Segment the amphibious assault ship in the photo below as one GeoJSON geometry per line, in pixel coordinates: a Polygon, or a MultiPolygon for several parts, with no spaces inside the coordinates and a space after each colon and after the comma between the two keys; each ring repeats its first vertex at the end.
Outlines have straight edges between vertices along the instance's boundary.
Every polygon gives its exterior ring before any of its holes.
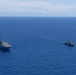
{"type": "Polygon", "coordinates": [[[11,48],[13,46],[11,45],[10,44],[6,42],[1,39],[0,40],[0,49],[6,49],[4,50],[11,48]]]}

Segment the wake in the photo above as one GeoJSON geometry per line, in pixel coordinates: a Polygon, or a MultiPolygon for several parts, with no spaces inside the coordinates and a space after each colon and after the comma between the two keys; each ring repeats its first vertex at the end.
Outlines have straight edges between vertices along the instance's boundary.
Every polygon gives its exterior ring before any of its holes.
{"type": "Polygon", "coordinates": [[[56,40],[43,35],[36,35],[42,38],[46,39],[53,42],[62,44],[64,42],[58,41],[56,40]]]}

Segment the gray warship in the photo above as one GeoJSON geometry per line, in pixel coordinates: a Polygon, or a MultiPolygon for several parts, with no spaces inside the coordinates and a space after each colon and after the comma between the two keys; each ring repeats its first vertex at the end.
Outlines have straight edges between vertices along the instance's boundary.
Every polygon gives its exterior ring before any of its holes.
{"type": "Polygon", "coordinates": [[[4,49],[4,50],[8,49],[12,47],[13,46],[8,43],[4,41],[2,40],[4,39],[0,39],[0,49],[4,49]]]}
{"type": "Polygon", "coordinates": [[[63,43],[68,46],[72,46],[73,48],[74,45],[75,44],[70,41],[67,41],[63,43]]]}

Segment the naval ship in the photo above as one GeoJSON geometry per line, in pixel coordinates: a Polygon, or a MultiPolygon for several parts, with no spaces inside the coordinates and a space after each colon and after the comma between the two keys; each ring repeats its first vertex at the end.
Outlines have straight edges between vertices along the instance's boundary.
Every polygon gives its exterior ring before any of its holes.
{"type": "Polygon", "coordinates": [[[68,46],[72,46],[73,48],[74,45],[75,44],[70,41],[67,41],[63,43],[68,46]]]}
{"type": "Polygon", "coordinates": [[[0,49],[4,49],[4,50],[8,49],[12,47],[12,45],[10,45],[10,44],[6,42],[1,39],[0,40],[0,49]]]}

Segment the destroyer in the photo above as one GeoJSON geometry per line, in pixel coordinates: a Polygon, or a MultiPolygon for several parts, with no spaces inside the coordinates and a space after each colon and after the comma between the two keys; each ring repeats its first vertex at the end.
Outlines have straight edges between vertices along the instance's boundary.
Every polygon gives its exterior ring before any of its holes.
{"type": "Polygon", "coordinates": [[[74,45],[71,41],[67,41],[63,43],[65,44],[64,45],[70,46],[74,46],[74,45]]]}
{"type": "Polygon", "coordinates": [[[0,40],[0,49],[8,49],[12,47],[11,45],[1,39],[0,40]]]}

